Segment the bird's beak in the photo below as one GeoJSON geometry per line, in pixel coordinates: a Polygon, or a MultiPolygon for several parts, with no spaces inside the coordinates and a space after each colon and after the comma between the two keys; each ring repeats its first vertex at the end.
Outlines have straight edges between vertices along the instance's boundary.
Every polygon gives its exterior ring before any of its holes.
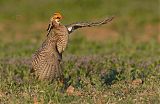
{"type": "Polygon", "coordinates": [[[60,19],[55,19],[55,21],[59,24],[60,23],[60,19]]]}

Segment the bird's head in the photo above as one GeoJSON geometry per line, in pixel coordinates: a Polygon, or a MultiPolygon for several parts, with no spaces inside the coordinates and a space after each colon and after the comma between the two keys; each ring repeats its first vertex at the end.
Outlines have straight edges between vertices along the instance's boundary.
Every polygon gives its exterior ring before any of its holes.
{"type": "Polygon", "coordinates": [[[51,17],[51,21],[55,21],[59,24],[61,19],[63,18],[61,14],[57,12],[58,13],[53,13],[55,14],[51,17]]]}

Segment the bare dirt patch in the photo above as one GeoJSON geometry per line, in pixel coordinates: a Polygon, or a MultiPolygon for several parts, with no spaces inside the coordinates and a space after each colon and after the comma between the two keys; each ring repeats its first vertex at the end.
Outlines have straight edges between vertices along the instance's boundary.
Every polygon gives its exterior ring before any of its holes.
{"type": "Polygon", "coordinates": [[[112,40],[117,40],[119,37],[118,31],[117,33],[115,30],[99,27],[101,28],[98,27],[96,28],[89,28],[91,29],[87,28],[83,29],[82,31],[83,35],[84,33],[85,35],[87,38],[87,39],[97,41],[106,41],[111,39],[112,40]]]}
{"type": "Polygon", "coordinates": [[[150,24],[147,24],[146,27],[145,25],[142,33],[138,33],[135,37],[137,39],[134,39],[138,42],[149,42],[149,41],[154,39],[160,43],[160,24],[154,25],[150,24]]]}

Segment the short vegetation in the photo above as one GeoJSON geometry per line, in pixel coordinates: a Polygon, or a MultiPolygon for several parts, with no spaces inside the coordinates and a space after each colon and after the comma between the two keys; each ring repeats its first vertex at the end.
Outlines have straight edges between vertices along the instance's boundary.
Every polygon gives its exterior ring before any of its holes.
{"type": "Polygon", "coordinates": [[[143,104],[160,104],[160,28],[160,23],[158,11],[159,4],[158,0],[117,0],[65,0],[41,0],[37,1],[29,0],[1,0],[0,3],[0,60],[0,103],[3,104],[68,104],[143,104]],[[63,55],[63,61],[62,65],[64,77],[63,82],[55,81],[53,83],[49,83],[35,80],[33,76],[30,73],[30,59],[32,55],[41,44],[45,38],[47,33],[46,30],[51,15],[59,10],[64,16],[62,23],[65,24],[82,21],[95,20],[111,16],[115,16],[115,19],[110,23],[104,26],[79,30],[70,35],[69,45],[63,55]]]}

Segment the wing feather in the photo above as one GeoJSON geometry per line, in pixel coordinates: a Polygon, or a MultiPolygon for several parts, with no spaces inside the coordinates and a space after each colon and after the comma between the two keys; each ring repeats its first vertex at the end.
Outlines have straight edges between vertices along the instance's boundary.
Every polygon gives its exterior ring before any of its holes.
{"type": "Polygon", "coordinates": [[[56,44],[53,42],[52,44],[48,44],[46,43],[50,43],[46,41],[46,42],[43,43],[42,47],[38,49],[38,50],[34,55],[32,60],[32,64],[36,77],[40,80],[48,80],[50,81],[57,77],[60,77],[61,75],[62,74],[58,72],[62,72],[61,71],[60,67],[57,66],[61,66],[59,64],[60,59],[59,61],[59,57],[60,57],[58,52],[56,48],[56,44]]]}
{"type": "Polygon", "coordinates": [[[111,18],[107,18],[103,20],[94,22],[84,22],[74,23],[67,25],[66,24],[66,28],[67,28],[69,33],[71,33],[75,30],[79,28],[86,27],[90,27],[97,26],[101,25],[106,24],[111,21],[112,21],[114,17],[109,17],[111,18]]]}

